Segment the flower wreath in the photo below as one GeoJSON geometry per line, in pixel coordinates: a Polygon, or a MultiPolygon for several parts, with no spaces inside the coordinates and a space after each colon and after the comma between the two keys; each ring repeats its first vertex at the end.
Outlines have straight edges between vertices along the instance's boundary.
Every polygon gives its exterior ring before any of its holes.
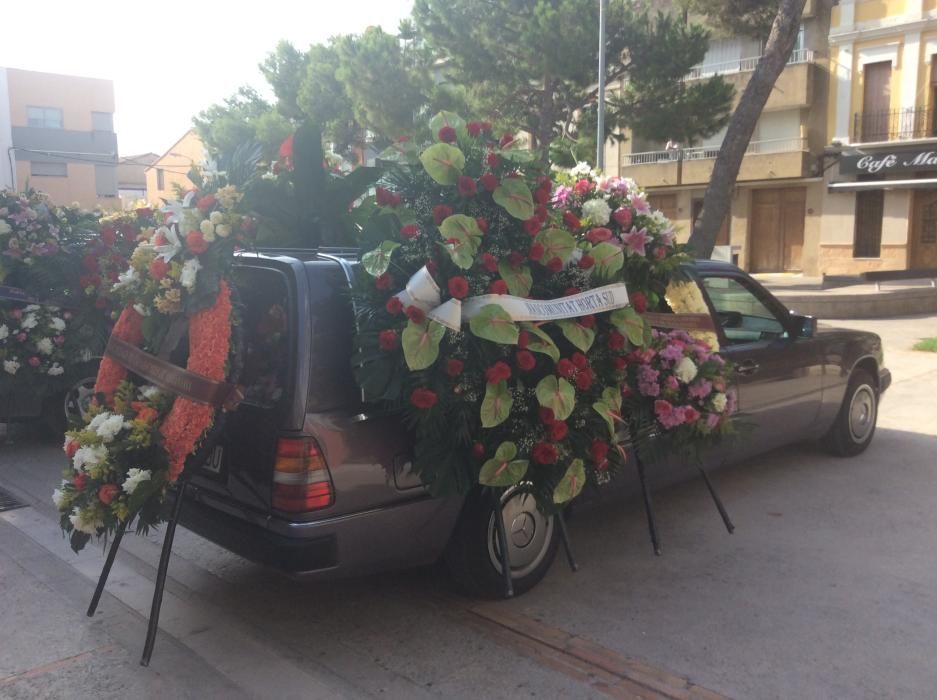
{"type": "Polygon", "coordinates": [[[365,275],[355,290],[358,324],[357,378],[366,396],[405,416],[415,435],[414,469],[435,493],[466,492],[476,484],[530,489],[544,508],[574,499],[586,483],[625,463],[618,430],[623,421],[623,388],[634,353],[650,347],[655,337],[642,313],[657,306],[686,256],[675,242],[671,223],[648,205],[643,193],[631,180],[597,178],[593,172],[561,177],[557,188],[527,152],[516,148],[510,135],[496,140],[485,122],[467,122],[445,111],[430,122],[438,141],[423,150],[404,140],[380,156],[389,170],[373,198],[363,206],[371,210],[361,236],[369,251],[361,257],[365,275]],[[627,298],[621,295],[622,282],[627,282],[627,298]],[[547,308],[547,315],[524,313],[547,308]]]}
{"type": "Polygon", "coordinates": [[[85,427],[67,433],[64,449],[71,463],[54,498],[73,549],[80,550],[93,535],[102,535],[136,521],[137,532],[144,532],[163,518],[161,508],[168,486],[179,478],[189,456],[208,443],[219,403],[236,398],[235,386],[222,382],[235,380],[239,363],[236,339],[232,333],[232,294],[229,272],[236,243],[250,232],[252,220],[235,212],[241,194],[229,185],[214,192],[189,193],[181,204],[164,208],[164,224],[155,229],[143,229],[129,265],[111,288],[111,296],[123,306],[97,377],[94,400],[85,427]],[[185,382],[174,381],[179,371],[166,360],[185,330],[188,334],[187,379],[209,389],[198,396],[184,389],[185,382]]]}

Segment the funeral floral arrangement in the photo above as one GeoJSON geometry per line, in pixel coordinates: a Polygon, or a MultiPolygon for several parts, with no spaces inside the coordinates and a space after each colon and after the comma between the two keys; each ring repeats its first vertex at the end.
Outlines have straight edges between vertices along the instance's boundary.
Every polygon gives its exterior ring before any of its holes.
{"type": "Polygon", "coordinates": [[[62,231],[63,227],[54,207],[46,195],[32,189],[22,193],[3,188],[0,192],[0,283],[16,262],[21,262],[26,265],[33,265],[40,258],[54,254],[59,250],[62,231]]]}
{"type": "Polygon", "coordinates": [[[52,306],[5,304],[0,307],[0,363],[2,367],[0,374],[0,389],[9,388],[16,379],[33,379],[48,380],[62,375],[67,361],[66,346],[67,327],[72,317],[71,313],[52,306]]]}
{"type": "Polygon", "coordinates": [[[465,492],[478,482],[499,488],[519,485],[537,494],[540,504],[562,504],[574,498],[587,482],[623,463],[619,427],[624,424],[623,401],[636,351],[652,351],[656,342],[643,312],[659,304],[685,256],[675,242],[672,225],[660,213],[651,210],[642,191],[631,181],[582,173],[562,177],[557,188],[528,152],[515,148],[510,136],[495,138],[486,122],[466,122],[452,113],[440,113],[430,123],[437,142],[423,149],[403,140],[382,155],[388,170],[373,199],[362,206],[371,212],[363,231],[367,252],[361,258],[366,274],[355,292],[359,332],[356,371],[365,396],[406,417],[415,434],[414,469],[436,493],[465,492]]]}
{"type": "Polygon", "coordinates": [[[108,355],[102,360],[95,388],[95,398],[84,426],[67,434],[64,449],[70,460],[63,483],[54,496],[73,550],[80,550],[92,536],[111,532],[135,522],[137,531],[144,531],[161,520],[161,507],[168,486],[177,480],[189,458],[208,434],[216,418],[216,404],[191,397],[127,369],[127,358],[143,358],[142,368],[155,361],[158,354],[164,363],[180,354],[187,358],[186,369],[212,382],[223,382],[237,372],[238,359],[232,335],[232,295],[228,277],[236,244],[251,233],[254,221],[237,213],[241,193],[231,184],[213,188],[209,182],[201,191],[188,193],[183,201],[166,207],[151,220],[159,226],[138,225],[155,215],[137,213],[138,220],[105,222],[105,230],[112,225],[115,237],[138,239],[125,271],[118,273],[108,293],[122,308],[112,332],[108,355]],[[187,334],[189,347],[173,350],[177,341],[187,334]]]}

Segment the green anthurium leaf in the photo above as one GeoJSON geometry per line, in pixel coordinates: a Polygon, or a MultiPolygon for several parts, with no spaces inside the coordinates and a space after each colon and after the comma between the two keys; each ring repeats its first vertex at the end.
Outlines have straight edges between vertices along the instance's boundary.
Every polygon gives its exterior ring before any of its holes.
{"type": "Polygon", "coordinates": [[[603,278],[610,278],[619,271],[621,270],[624,264],[624,254],[622,250],[613,244],[606,242],[602,242],[593,247],[591,254],[595,262],[594,269],[595,273],[603,278]]]}
{"type": "Polygon", "coordinates": [[[523,322],[520,327],[528,332],[529,338],[527,349],[533,352],[545,354],[555,362],[560,359],[560,353],[559,349],[551,337],[543,330],[531,322],[523,322]]]}
{"type": "Polygon", "coordinates": [[[477,223],[476,219],[462,214],[448,216],[439,227],[440,234],[445,241],[456,239],[463,243],[469,243],[473,255],[478,250],[483,234],[477,223]]]}
{"type": "Polygon", "coordinates": [[[572,385],[565,379],[550,375],[541,379],[534,391],[541,406],[552,409],[556,420],[565,420],[572,412],[575,406],[575,393],[572,385]]]}
{"type": "Polygon", "coordinates": [[[592,328],[587,328],[579,324],[576,319],[564,319],[556,322],[567,339],[576,347],[584,353],[590,349],[595,339],[595,332],[592,328]]]}
{"type": "MultiPolygon", "coordinates": [[[[500,149],[496,149],[496,153],[506,160],[519,165],[532,163],[536,161],[538,156],[535,152],[522,148],[512,148],[508,147],[500,149]]],[[[512,144],[518,142],[514,141],[512,144]]]]}
{"type": "Polygon", "coordinates": [[[566,503],[574,499],[581,491],[585,483],[586,478],[583,460],[577,458],[572,461],[563,477],[554,489],[553,498],[554,503],[559,504],[566,503]]]}
{"type": "Polygon", "coordinates": [[[514,267],[506,260],[501,260],[498,265],[498,271],[502,278],[506,282],[510,294],[517,296],[526,297],[530,292],[533,282],[530,268],[526,265],[522,265],[518,267],[514,267]]]}
{"type": "Polygon", "coordinates": [[[436,138],[440,129],[445,126],[449,126],[461,133],[465,131],[466,123],[462,117],[456,113],[444,110],[439,112],[430,119],[429,126],[434,138],[436,138]]]}
{"type": "Polygon", "coordinates": [[[480,309],[479,313],[472,317],[469,323],[471,331],[475,336],[501,344],[510,345],[516,345],[519,333],[519,329],[510,316],[499,304],[487,304],[480,309]]]}
{"type": "Polygon", "coordinates": [[[496,384],[487,384],[485,396],[482,403],[480,415],[483,427],[488,428],[494,427],[500,424],[508,418],[513,404],[513,398],[506,381],[502,381],[496,384]]]}
{"type": "Polygon", "coordinates": [[[537,235],[536,239],[544,248],[544,254],[541,260],[545,263],[555,257],[560,258],[565,264],[569,260],[576,246],[576,242],[573,236],[567,231],[557,228],[549,228],[542,231],[537,235]]]}
{"type": "Polygon", "coordinates": [[[606,387],[602,393],[602,400],[607,402],[617,411],[621,411],[622,399],[621,389],[615,387],[606,387]]]}
{"type": "Polygon", "coordinates": [[[637,313],[633,307],[625,307],[614,311],[610,315],[610,321],[617,329],[625,335],[634,346],[641,347],[646,346],[650,339],[649,327],[645,320],[637,313]]]}
{"type": "Polygon", "coordinates": [[[437,143],[427,148],[420,156],[420,160],[429,176],[438,183],[444,185],[455,185],[465,165],[465,156],[459,148],[445,143],[437,143]]]}
{"type": "Polygon", "coordinates": [[[518,451],[514,442],[504,442],[497,448],[494,458],[487,460],[483,465],[479,475],[479,482],[484,485],[491,486],[510,486],[519,482],[526,474],[529,464],[528,460],[513,460],[518,451]]]}
{"type": "Polygon", "coordinates": [[[470,269],[474,263],[474,256],[472,252],[472,246],[466,242],[457,241],[452,243],[447,243],[443,246],[449,255],[455,265],[464,270],[470,269]]]}
{"type": "Polygon", "coordinates": [[[396,142],[381,152],[375,159],[384,162],[415,165],[419,160],[419,147],[415,142],[409,141],[403,142],[396,142]]]}
{"type": "Polygon", "coordinates": [[[612,387],[607,387],[603,390],[601,400],[593,403],[593,408],[606,422],[609,428],[611,438],[615,438],[615,421],[620,420],[621,406],[622,400],[620,390],[612,387]]]}
{"type": "Polygon", "coordinates": [[[393,251],[401,245],[392,241],[383,241],[377,248],[363,255],[361,262],[366,271],[372,276],[377,277],[386,272],[390,265],[393,251]]]}
{"type": "Polygon", "coordinates": [[[503,179],[501,183],[493,192],[494,201],[502,207],[514,218],[524,220],[531,218],[534,214],[534,206],[532,194],[522,179],[508,177],[503,179]]]}
{"type": "Polygon", "coordinates": [[[416,323],[409,321],[402,334],[402,345],[407,366],[412,370],[422,370],[432,365],[438,359],[440,342],[445,334],[445,327],[435,321],[427,320],[421,323],[416,323]]]}

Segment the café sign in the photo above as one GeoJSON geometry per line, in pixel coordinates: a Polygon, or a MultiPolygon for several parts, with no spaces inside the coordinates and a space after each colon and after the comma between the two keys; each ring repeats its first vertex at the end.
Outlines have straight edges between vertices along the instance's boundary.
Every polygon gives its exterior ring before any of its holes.
{"type": "Polygon", "coordinates": [[[937,170],[937,147],[933,150],[923,149],[921,147],[862,152],[844,152],[840,160],[840,173],[845,174],[872,175],[882,176],[893,173],[905,173],[928,170],[937,170]]]}

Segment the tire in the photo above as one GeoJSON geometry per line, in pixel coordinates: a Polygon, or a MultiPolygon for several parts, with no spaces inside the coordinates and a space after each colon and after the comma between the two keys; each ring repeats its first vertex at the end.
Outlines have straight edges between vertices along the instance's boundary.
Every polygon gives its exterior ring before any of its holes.
{"type": "MultiPolygon", "coordinates": [[[[455,586],[466,595],[490,599],[504,597],[500,548],[497,541],[494,512],[488,492],[477,491],[468,497],[444,556],[444,562],[455,586]]],[[[545,516],[537,509],[534,497],[529,494],[509,490],[502,497],[501,501],[508,538],[514,591],[517,596],[531,589],[545,576],[555,557],[559,541],[559,533],[554,516],[545,516]]]]}
{"type": "Polygon", "coordinates": [[[855,369],[851,375],[844,400],[838,415],[824,442],[832,454],[843,457],[856,456],[866,450],[874,435],[877,419],[879,394],[873,376],[865,369],[855,369]]]}
{"type": "Polygon", "coordinates": [[[57,393],[46,401],[43,411],[43,420],[52,434],[57,437],[61,437],[67,429],[82,422],[82,413],[87,410],[87,405],[93,395],[93,390],[97,375],[98,367],[98,362],[90,362],[79,366],[71,373],[72,377],[65,391],[57,393]]]}

